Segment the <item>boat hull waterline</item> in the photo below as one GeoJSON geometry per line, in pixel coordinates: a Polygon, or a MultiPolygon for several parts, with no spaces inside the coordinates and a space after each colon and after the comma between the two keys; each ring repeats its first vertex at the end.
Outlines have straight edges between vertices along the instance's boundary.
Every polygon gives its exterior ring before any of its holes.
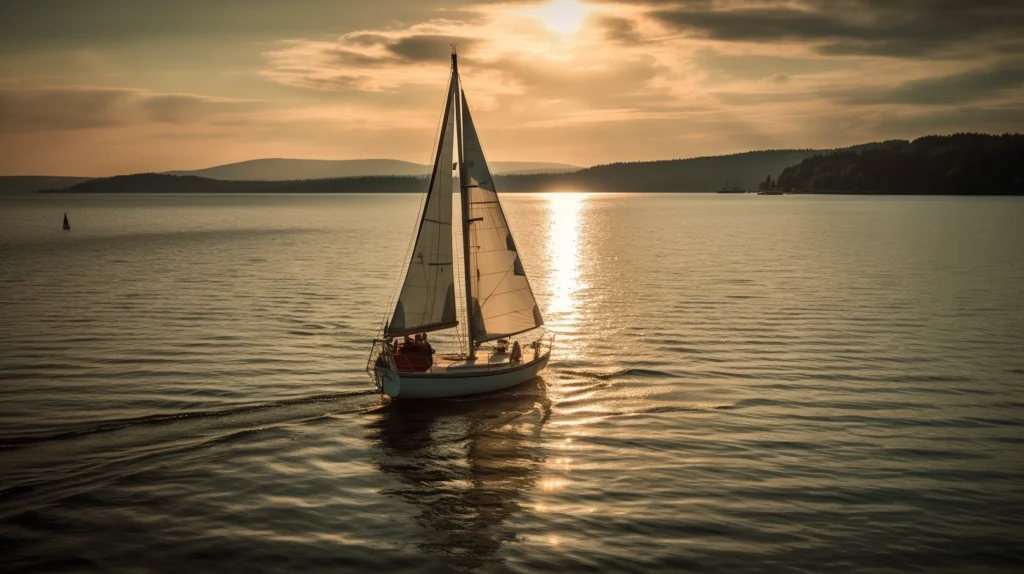
{"type": "Polygon", "coordinates": [[[484,371],[473,371],[462,373],[399,372],[386,366],[375,366],[375,374],[379,390],[384,394],[394,399],[427,399],[448,398],[486,393],[514,387],[532,379],[547,365],[550,355],[550,351],[531,361],[507,368],[484,371]]]}

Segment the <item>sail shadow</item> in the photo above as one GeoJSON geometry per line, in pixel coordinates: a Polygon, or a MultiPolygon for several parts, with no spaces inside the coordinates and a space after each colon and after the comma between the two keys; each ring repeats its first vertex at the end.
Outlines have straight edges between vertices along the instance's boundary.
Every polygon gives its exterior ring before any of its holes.
{"type": "Polygon", "coordinates": [[[505,521],[520,508],[520,497],[535,486],[544,461],[540,433],[550,414],[550,406],[543,379],[538,377],[520,386],[501,392],[471,398],[409,402],[394,401],[377,411],[380,418],[371,425],[371,438],[378,450],[375,462],[382,471],[399,479],[403,486],[382,491],[384,495],[396,497],[419,508],[417,521],[429,533],[417,544],[424,552],[438,557],[457,570],[471,570],[498,559],[493,556],[504,542],[516,539],[516,532],[505,521]]]}

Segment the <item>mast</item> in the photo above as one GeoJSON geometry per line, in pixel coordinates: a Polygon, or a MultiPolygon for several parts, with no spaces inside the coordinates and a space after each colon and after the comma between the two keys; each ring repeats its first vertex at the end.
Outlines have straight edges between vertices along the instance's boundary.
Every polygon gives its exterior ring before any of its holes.
{"type": "Polygon", "coordinates": [[[468,194],[469,185],[464,163],[464,156],[461,93],[461,80],[459,76],[457,64],[457,55],[453,45],[452,60],[453,76],[460,86],[458,91],[460,102],[456,109],[456,137],[458,152],[458,169],[459,173],[463,246],[463,265],[465,277],[465,287],[464,292],[466,300],[465,308],[466,314],[468,352],[469,359],[475,359],[474,330],[472,299],[472,275],[470,265],[470,206],[468,194]]]}

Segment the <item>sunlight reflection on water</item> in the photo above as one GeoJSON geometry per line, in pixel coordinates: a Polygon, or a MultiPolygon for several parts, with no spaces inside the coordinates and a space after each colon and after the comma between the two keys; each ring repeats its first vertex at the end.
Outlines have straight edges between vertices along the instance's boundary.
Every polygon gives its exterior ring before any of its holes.
{"type": "Polygon", "coordinates": [[[549,264],[548,290],[550,294],[546,310],[547,324],[552,331],[560,336],[559,355],[563,358],[572,360],[577,354],[572,345],[580,318],[576,294],[586,286],[581,282],[580,263],[581,221],[584,216],[584,209],[589,193],[566,192],[547,194],[548,230],[548,241],[547,245],[549,264]]]}

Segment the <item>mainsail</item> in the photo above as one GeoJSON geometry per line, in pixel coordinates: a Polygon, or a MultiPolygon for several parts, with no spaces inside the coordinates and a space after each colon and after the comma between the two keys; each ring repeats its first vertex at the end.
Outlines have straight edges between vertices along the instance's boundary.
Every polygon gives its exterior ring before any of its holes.
{"type": "Polygon", "coordinates": [[[461,109],[463,165],[461,171],[466,180],[461,182],[463,193],[468,193],[469,249],[467,257],[473,344],[511,336],[543,325],[543,320],[527,278],[509,227],[498,199],[492,177],[486,162],[470,113],[464,92],[461,96],[461,109]]]}
{"type": "Polygon", "coordinates": [[[458,76],[453,72],[445,106],[444,118],[430,184],[408,270],[391,319],[385,327],[385,336],[391,337],[450,328],[457,325],[452,242],[452,226],[453,148],[456,135],[455,123],[458,76]]]}

